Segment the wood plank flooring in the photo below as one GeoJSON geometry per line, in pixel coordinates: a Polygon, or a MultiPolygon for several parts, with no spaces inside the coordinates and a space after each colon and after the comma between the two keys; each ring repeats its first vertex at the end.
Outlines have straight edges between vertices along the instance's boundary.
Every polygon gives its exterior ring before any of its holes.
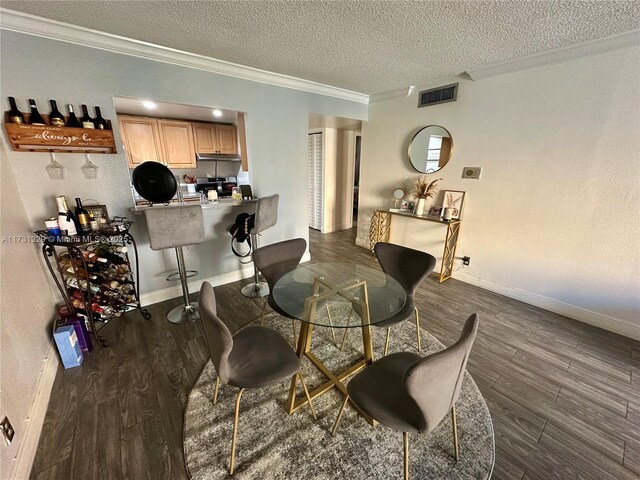
{"type": "MultiPolygon", "coordinates": [[[[481,327],[467,366],[485,397],[495,423],[496,461],[493,478],[499,480],[594,479],[640,479],[640,343],[451,279],[440,286],[434,278],[427,279],[415,295],[423,325],[446,345],[456,341],[465,318],[474,311],[480,315],[481,327]]],[[[188,392],[208,357],[205,343],[197,325],[177,326],[165,321],[165,313],[181,301],[176,299],[150,306],[153,318],[147,322],[135,311],[102,330],[112,347],[95,349],[79,369],[58,370],[31,475],[32,479],[188,479],[182,452],[183,415],[188,392]]],[[[348,261],[373,266],[378,264],[367,250],[354,246],[354,229],[325,235],[310,230],[311,262],[348,261]]],[[[239,292],[243,281],[216,287],[219,314],[233,332],[259,316],[261,301],[244,299],[239,292]]]]}

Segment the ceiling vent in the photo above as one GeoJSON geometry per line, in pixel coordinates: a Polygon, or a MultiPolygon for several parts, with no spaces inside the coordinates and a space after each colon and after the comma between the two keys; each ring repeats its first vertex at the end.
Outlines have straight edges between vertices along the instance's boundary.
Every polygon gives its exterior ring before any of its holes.
{"type": "Polygon", "coordinates": [[[455,101],[457,100],[458,83],[421,91],[419,94],[419,103],[418,107],[423,107],[443,103],[455,101]]]}

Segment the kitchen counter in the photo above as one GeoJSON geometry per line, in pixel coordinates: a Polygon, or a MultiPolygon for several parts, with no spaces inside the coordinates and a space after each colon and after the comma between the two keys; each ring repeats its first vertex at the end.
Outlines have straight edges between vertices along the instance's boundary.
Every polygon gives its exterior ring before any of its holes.
{"type": "Polygon", "coordinates": [[[197,202],[185,202],[181,204],[176,203],[167,205],[161,204],[157,204],[152,206],[146,205],[141,205],[129,208],[129,211],[135,214],[139,214],[148,209],[153,208],[173,208],[185,205],[200,205],[203,210],[215,210],[226,209],[236,207],[245,207],[254,205],[257,201],[256,198],[249,200],[234,200],[225,198],[215,202],[210,202],[206,204],[201,204],[197,202]]]}

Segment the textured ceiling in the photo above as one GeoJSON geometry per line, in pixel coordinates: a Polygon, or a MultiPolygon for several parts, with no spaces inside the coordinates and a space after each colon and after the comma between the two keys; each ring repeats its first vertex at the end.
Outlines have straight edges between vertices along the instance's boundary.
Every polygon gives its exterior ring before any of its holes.
{"type": "Polygon", "coordinates": [[[634,30],[640,26],[640,1],[502,1],[236,1],[3,1],[2,7],[232,62],[369,94],[425,83],[489,65],[634,30]]]}

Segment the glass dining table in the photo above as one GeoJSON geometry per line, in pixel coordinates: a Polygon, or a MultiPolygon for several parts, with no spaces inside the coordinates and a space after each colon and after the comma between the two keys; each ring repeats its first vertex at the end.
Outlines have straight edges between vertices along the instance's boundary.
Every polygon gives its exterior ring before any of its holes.
{"type": "MultiPolygon", "coordinates": [[[[380,270],[361,265],[346,263],[321,263],[302,265],[280,278],[273,288],[273,299],[283,312],[292,318],[299,320],[301,324],[296,351],[299,358],[307,357],[328,380],[309,393],[311,399],[323,394],[335,387],[346,395],[347,391],[343,380],[373,362],[373,348],[370,326],[382,322],[396,314],[405,305],[406,295],[404,288],[394,279],[380,270]],[[329,327],[335,341],[335,329],[360,328],[362,332],[364,357],[341,372],[333,372],[312,352],[312,337],[315,326],[329,327]],[[336,311],[345,313],[346,308],[336,308],[337,304],[346,304],[349,308],[349,315],[340,314],[336,316],[336,311]]],[[[288,411],[292,413],[307,403],[306,396],[296,398],[296,376],[291,383],[288,411]]],[[[368,422],[374,423],[373,419],[365,415],[368,422]]]]}

